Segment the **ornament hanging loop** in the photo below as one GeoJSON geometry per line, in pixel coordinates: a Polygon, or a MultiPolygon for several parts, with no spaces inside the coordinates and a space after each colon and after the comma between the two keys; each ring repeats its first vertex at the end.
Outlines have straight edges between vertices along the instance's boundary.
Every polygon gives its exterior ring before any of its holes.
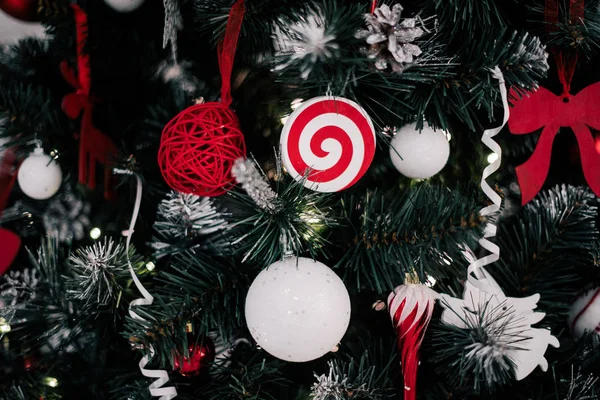
{"type": "Polygon", "coordinates": [[[232,103],[231,88],[231,77],[237,44],[245,11],[244,0],[237,0],[231,9],[229,16],[223,41],[218,46],[218,54],[219,67],[222,80],[221,97],[221,102],[225,107],[229,107],[232,103]]]}
{"type": "Polygon", "coordinates": [[[331,89],[331,83],[328,83],[327,89],[326,92],[326,96],[329,97],[333,97],[333,93],[331,89]]]}

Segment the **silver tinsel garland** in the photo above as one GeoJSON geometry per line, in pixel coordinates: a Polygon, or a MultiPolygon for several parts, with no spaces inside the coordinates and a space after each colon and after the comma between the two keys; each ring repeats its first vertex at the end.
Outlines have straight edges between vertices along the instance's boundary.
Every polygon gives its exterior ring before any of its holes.
{"type": "Polygon", "coordinates": [[[280,211],[281,207],[277,194],[271,188],[267,180],[258,170],[254,161],[241,158],[236,160],[232,169],[232,174],[236,180],[253,200],[257,206],[264,210],[274,212],[280,211]]]}
{"type": "Polygon", "coordinates": [[[177,64],[178,55],[177,54],[177,34],[179,30],[183,29],[183,19],[181,15],[178,0],[163,0],[165,12],[165,16],[163,32],[163,49],[170,43],[171,49],[171,53],[174,63],[177,64]]]}
{"type": "Polygon", "coordinates": [[[365,14],[367,29],[357,31],[357,38],[365,39],[368,45],[367,51],[367,57],[375,60],[375,67],[379,70],[386,70],[390,67],[393,72],[401,73],[416,62],[416,58],[422,54],[422,50],[415,42],[427,32],[420,18],[408,18],[400,19],[403,8],[400,4],[396,4],[390,9],[389,5],[384,4],[374,10],[374,14],[365,14]]]}

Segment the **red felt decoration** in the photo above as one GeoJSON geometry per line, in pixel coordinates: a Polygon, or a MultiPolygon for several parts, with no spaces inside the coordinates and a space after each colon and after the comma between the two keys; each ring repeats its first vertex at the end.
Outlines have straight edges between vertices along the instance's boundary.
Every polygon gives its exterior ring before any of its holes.
{"type": "Polygon", "coordinates": [[[163,176],[168,185],[179,192],[196,194],[202,196],[216,196],[224,193],[234,181],[231,171],[234,161],[246,154],[244,139],[237,116],[229,108],[232,101],[231,94],[231,76],[236,46],[245,10],[243,0],[238,0],[231,9],[223,42],[219,46],[219,64],[222,81],[221,101],[194,105],[184,110],[166,125],[163,131],[158,156],[158,162],[163,176]]]}
{"type": "Polygon", "coordinates": [[[94,127],[92,119],[93,105],[90,94],[91,82],[89,55],[83,53],[83,47],[88,35],[88,18],[84,10],[76,4],[70,4],[74,11],[76,26],[77,54],[77,72],[64,61],[59,66],[64,79],[77,91],[64,96],[62,103],[62,109],[69,118],[76,119],[81,115],[79,154],[79,183],[84,185],[93,190],[96,186],[96,163],[104,164],[104,194],[107,199],[113,199],[114,176],[109,165],[117,153],[117,148],[110,138],[94,127]]]}
{"type": "Polygon", "coordinates": [[[23,21],[34,22],[39,21],[38,10],[38,0],[0,0],[0,9],[11,16],[15,18],[23,21]]]}
{"type": "Polygon", "coordinates": [[[21,243],[20,237],[14,233],[4,228],[0,228],[0,276],[4,275],[18,254],[21,243]]]}
{"type": "MultiPolygon", "coordinates": [[[[0,162],[0,216],[5,207],[17,177],[17,168],[15,168],[15,163],[16,159],[14,149],[8,148],[4,153],[0,162]]],[[[0,228],[0,276],[2,276],[10,266],[14,260],[20,248],[21,240],[16,234],[3,228],[0,228]]]]}
{"type": "Polygon", "coordinates": [[[192,333],[187,333],[188,343],[188,357],[183,354],[176,354],[173,359],[174,365],[174,369],[179,372],[182,376],[195,376],[207,371],[215,358],[215,347],[213,341],[207,337],[201,338],[200,343],[196,342],[196,336],[192,333]]]}
{"type": "Polygon", "coordinates": [[[388,298],[388,307],[393,324],[398,336],[398,348],[401,354],[401,363],[404,381],[404,400],[416,400],[417,371],[419,363],[419,351],[427,328],[431,319],[437,296],[436,292],[422,284],[404,284],[395,288],[388,298]]]}
{"type": "MultiPolygon", "coordinates": [[[[600,82],[588,86],[575,95],[570,94],[570,86],[577,61],[577,52],[564,50],[554,52],[559,78],[563,87],[563,93],[558,97],[545,88],[539,88],[528,96],[520,98],[515,91],[511,90],[512,97],[516,98],[508,124],[511,134],[527,134],[539,129],[543,128],[532,156],[523,164],[516,168],[517,177],[521,189],[523,205],[532,200],[542,187],[547,176],[549,168],[553,141],[561,127],[568,127],[572,129],[577,139],[583,172],[589,186],[596,195],[600,196],[600,156],[595,150],[594,138],[589,128],[600,129],[600,117],[597,110],[600,106],[600,82]]],[[[547,0],[545,14],[549,26],[553,28],[558,21],[558,13],[559,9],[557,0],[547,0]]],[[[570,18],[572,22],[583,23],[583,0],[570,0],[570,18]]]]}
{"type": "Polygon", "coordinates": [[[16,156],[13,148],[7,148],[5,151],[0,161],[0,216],[5,208],[10,194],[17,178],[17,170],[15,167],[16,156]]]}

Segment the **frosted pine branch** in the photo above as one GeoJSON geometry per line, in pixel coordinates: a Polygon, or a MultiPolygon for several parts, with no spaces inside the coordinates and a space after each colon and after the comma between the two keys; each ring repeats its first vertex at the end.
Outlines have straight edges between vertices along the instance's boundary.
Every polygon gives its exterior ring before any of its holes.
{"type": "Polygon", "coordinates": [[[311,389],[311,394],[314,400],[335,400],[368,399],[377,400],[391,397],[391,393],[383,388],[375,387],[375,367],[371,365],[365,368],[366,352],[362,360],[358,363],[351,359],[346,362],[339,360],[328,361],[329,372],[326,374],[319,375],[313,374],[317,380],[313,385],[311,389]]]}
{"type": "Polygon", "coordinates": [[[540,73],[544,73],[548,71],[549,67],[547,59],[548,58],[548,54],[546,50],[546,46],[542,44],[539,38],[535,36],[531,37],[527,34],[525,34],[517,50],[512,57],[511,64],[516,65],[521,65],[540,73]]]}
{"type": "MultiPolygon", "coordinates": [[[[73,274],[68,281],[69,292],[74,298],[84,301],[89,305],[106,306],[118,298],[122,285],[122,279],[128,276],[128,269],[127,256],[124,246],[115,243],[112,238],[91,245],[77,250],[69,259],[73,274]]],[[[134,257],[134,249],[130,248],[130,258],[134,257]]]]}
{"type": "Polygon", "coordinates": [[[340,54],[340,46],[337,42],[335,34],[329,29],[327,20],[322,6],[314,5],[306,8],[303,14],[295,21],[287,19],[278,22],[273,28],[273,35],[275,39],[276,54],[278,63],[274,66],[276,70],[283,70],[293,65],[298,65],[302,79],[308,78],[317,63],[329,61],[337,59],[340,54]]]}
{"type": "Polygon", "coordinates": [[[597,398],[596,385],[598,381],[598,378],[591,374],[587,375],[583,375],[579,369],[576,374],[573,367],[571,367],[571,379],[568,392],[564,400],[591,400],[597,398]]]}
{"type": "Polygon", "coordinates": [[[337,371],[332,361],[328,362],[329,368],[329,374],[323,374],[319,376],[315,374],[315,378],[317,378],[317,382],[313,384],[311,392],[314,400],[345,400],[348,389],[348,376],[340,376],[339,371],[337,371]]]}
{"type": "Polygon", "coordinates": [[[160,234],[166,237],[177,238],[193,237],[203,235],[207,235],[227,228],[227,223],[221,214],[216,210],[211,199],[190,194],[185,194],[172,191],[167,196],[160,204],[158,208],[158,217],[157,221],[154,225],[154,229],[160,234]]]}

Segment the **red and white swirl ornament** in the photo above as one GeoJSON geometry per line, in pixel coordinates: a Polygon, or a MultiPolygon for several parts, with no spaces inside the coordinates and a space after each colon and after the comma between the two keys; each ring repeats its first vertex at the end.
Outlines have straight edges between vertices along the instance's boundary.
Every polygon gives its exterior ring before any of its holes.
{"type": "Polygon", "coordinates": [[[373,159],[375,151],[375,132],[371,119],[363,108],[354,102],[340,97],[323,96],[308,100],[295,110],[285,123],[281,137],[281,150],[283,163],[289,174],[297,181],[303,181],[305,187],[321,192],[337,192],[352,186],[365,174],[373,159]]]}

